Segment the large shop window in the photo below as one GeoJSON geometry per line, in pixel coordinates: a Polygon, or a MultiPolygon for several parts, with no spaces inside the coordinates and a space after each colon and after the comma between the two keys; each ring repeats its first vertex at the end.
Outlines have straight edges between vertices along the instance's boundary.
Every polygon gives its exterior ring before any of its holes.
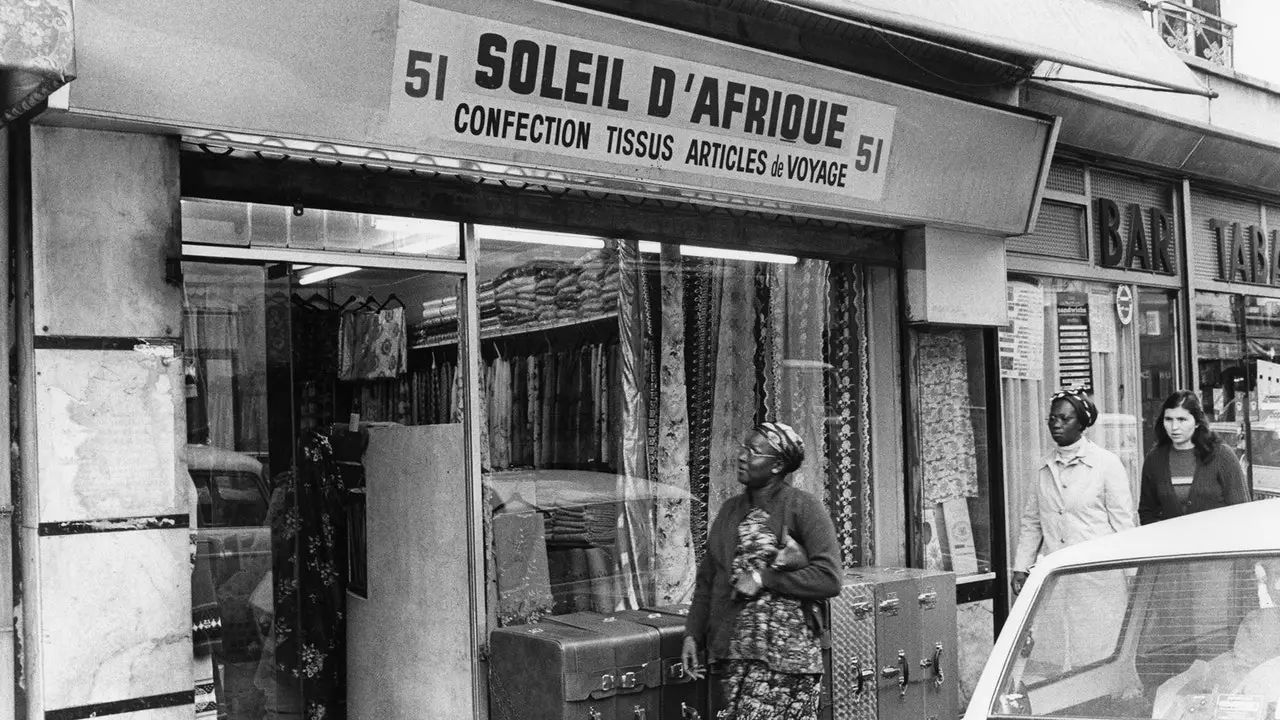
{"type": "MultiPolygon", "coordinates": [[[[448,556],[462,582],[445,584],[428,596],[425,588],[441,569],[369,582],[375,566],[385,567],[415,543],[438,546],[465,524],[464,441],[456,341],[451,359],[412,348],[409,331],[425,310],[458,303],[459,279],[442,274],[285,263],[220,263],[188,260],[182,263],[188,471],[191,477],[197,550],[193,571],[196,716],[235,719],[345,717],[349,697],[346,669],[379,651],[372,627],[391,624],[403,635],[434,633],[465,648],[468,638],[465,552],[448,556]],[[414,594],[411,605],[438,618],[444,630],[402,620],[393,596],[414,594]]],[[[368,215],[308,210],[301,218],[279,206],[183,201],[185,240],[197,242],[240,233],[265,246],[283,246],[304,227],[322,230],[329,246],[348,247],[370,242],[392,253],[457,252],[459,225],[398,217],[393,224],[368,215]]],[[[470,668],[441,668],[440,673],[459,672],[466,683],[470,668]]]]}
{"type": "Polygon", "coordinates": [[[1280,497],[1280,338],[1280,299],[1217,293],[1199,293],[1196,298],[1197,348],[1200,397],[1211,427],[1225,443],[1233,448],[1246,469],[1256,497],[1280,497]]]}
{"type": "Polygon", "coordinates": [[[914,404],[912,416],[920,418],[917,433],[921,477],[920,488],[921,547],[924,568],[955,571],[958,582],[992,571],[990,505],[990,470],[987,422],[987,390],[983,334],[980,330],[916,329],[911,332],[914,355],[912,366],[914,404]]]}
{"type": "MultiPolygon", "coordinates": [[[[756,422],[773,418],[793,425],[806,442],[806,460],[792,481],[829,503],[847,567],[868,558],[872,496],[866,273],[857,263],[475,226],[480,338],[479,412],[481,481],[485,587],[490,629],[579,611],[668,606],[688,601],[711,517],[738,487],[735,471],[741,438],[756,422]]],[[[342,716],[402,676],[406,635],[438,656],[472,646],[467,531],[465,386],[458,335],[460,276],[358,267],[189,260],[183,263],[188,450],[198,545],[192,596],[197,618],[196,676],[201,712],[239,719],[342,716]]],[[[367,252],[454,255],[463,226],[320,210],[322,223],[302,222],[288,207],[183,200],[185,243],[191,257],[197,245],[291,247],[298,227],[321,227],[324,248],[368,247],[367,252]]],[[[458,663],[428,668],[433,682],[467,686],[472,668],[458,663]]]]}
{"type": "MultiPolygon", "coordinates": [[[[806,462],[792,477],[794,484],[827,499],[836,522],[846,566],[863,562],[869,455],[864,273],[859,266],[822,260],[576,236],[568,237],[477,226],[483,371],[484,485],[489,507],[490,607],[500,627],[567,613],[663,606],[688,602],[710,521],[726,498],[740,491],[735,472],[742,437],[758,421],[776,419],[794,426],[806,443],[806,462]]],[[[447,362],[450,350],[434,355],[447,362]]]]}
{"type": "MultiPolygon", "coordinates": [[[[1085,436],[1120,457],[1128,472],[1136,506],[1143,457],[1154,445],[1154,424],[1160,404],[1176,387],[1176,294],[1168,290],[1046,277],[1016,277],[1007,282],[1010,324],[999,333],[1008,506],[1011,518],[1016,518],[1026,502],[1038,465],[1054,448],[1046,426],[1049,397],[1063,387],[1084,387],[1090,391],[1101,415],[1085,436]]],[[[1016,550],[1017,521],[1009,523],[1010,558],[1016,550]]]]}

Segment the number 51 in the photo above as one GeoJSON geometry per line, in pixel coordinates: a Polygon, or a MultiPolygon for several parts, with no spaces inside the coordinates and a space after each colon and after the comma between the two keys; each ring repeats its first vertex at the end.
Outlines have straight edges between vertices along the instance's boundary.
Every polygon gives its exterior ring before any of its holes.
{"type": "MultiPolygon", "coordinates": [[[[408,63],[406,71],[405,93],[414,98],[423,98],[429,96],[431,89],[431,73],[428,67],[434,62],[432,53],[416,50],[410,50],[408,54],[408,63]]],[[[435,87],[435,99],[443,101],[447,68],[447,56],[440,55],[438,65],[438,81],[435,87]]]]}

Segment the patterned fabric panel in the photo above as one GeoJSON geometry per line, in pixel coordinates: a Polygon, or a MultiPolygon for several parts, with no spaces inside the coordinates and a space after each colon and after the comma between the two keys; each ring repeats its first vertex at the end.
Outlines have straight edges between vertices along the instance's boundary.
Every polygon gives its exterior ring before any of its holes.
{"type": "Polygon", "coordinates": [[[832,667],[833,720],[876,720],[876,687],[878,678],[876,674],[875,617],[872,585],[864,582],[845,584],[840,595],[830,602],[830,620],[832,667]],[[873,674],[865,679],[862,692],[859,692],[859,670],[871,670],[873,674]]]}

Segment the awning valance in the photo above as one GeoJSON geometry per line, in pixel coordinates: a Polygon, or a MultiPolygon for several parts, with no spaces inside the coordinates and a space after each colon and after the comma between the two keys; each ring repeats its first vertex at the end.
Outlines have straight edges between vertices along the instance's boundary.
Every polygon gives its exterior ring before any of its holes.
{"type": "Polygon", "coordinates": [[[842,17],[959,43],[1087,69],[1165,89],[1202,95],[1212,95],[1151,25],[1137,0],[908,0],[778,0],[842,17]]]}
{"type": "Polygon", "coordinates": [[[76,76],[71,0],[25,0],[0,3],[0,125],[7,123],[29,111],[76,76]]]}

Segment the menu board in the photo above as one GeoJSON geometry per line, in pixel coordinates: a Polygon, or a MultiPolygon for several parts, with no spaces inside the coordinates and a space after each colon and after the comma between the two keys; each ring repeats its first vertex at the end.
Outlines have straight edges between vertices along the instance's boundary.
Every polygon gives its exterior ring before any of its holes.
{"type": "Polygon", "coordinates": [[[1040,286],[1025,282],[1012,281],[1007,284],[1007,303],[1009,324],[999,330],[999,346],[1001,378],[1043,380],[1044,334],[1044,296],[1040,286]]]}
{"type": "Polygon", "coordinates": [[[1079,389],[1092,393],[1092,377],[1090,316],[1089,301],[1087,293],[1058,293],[1056,301],[1059,380],[1060,387],[1068,389],[1079,389]]]}

